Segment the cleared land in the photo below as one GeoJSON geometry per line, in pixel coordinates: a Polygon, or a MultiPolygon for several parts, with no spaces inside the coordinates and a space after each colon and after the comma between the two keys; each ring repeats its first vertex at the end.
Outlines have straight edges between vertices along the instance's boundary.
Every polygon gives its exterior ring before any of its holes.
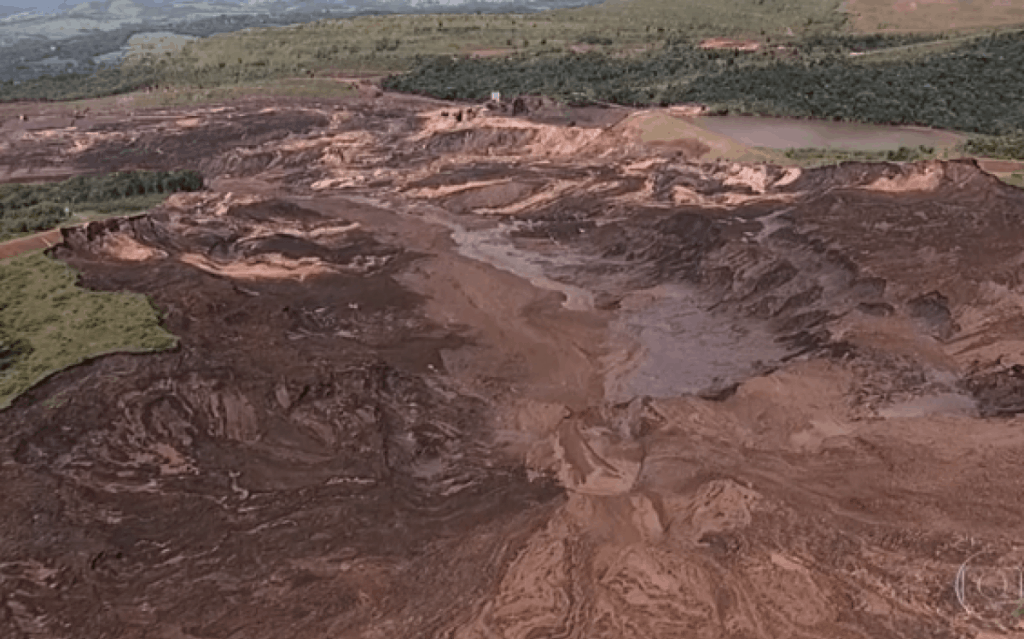
{"type": "Polygon", "coordinates": [[[56,229],[17,239],[0,242],[0,260],[11,258],[27,253],[47,248],[53,246],[61,241],[61,235],[59,230],[56,229]]]}

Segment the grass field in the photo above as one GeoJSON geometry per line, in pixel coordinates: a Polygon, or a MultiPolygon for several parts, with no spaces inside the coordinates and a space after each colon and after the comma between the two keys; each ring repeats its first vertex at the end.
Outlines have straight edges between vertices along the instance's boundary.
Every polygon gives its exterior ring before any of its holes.
{"type": "Polygon", "coordinates": [[[53,373],[100,355],[116,352],[153,352],[173,347],[178,339],[160,327],[160,315],[143,295],[86,291],[76,286],[77,273],[66,265],[37,252],[0,262],[0,409],[5,408],[14,398],[53,373]]]}
{"type": "Polygon", "coordinates": [[[1024,173],[1013,173],[1007,175],[999,176],[1003,181],[1007,183],[1020,188],[1024,188],[1024,173]]]}
{"type": "Polygon", "coordinates": [[[715,35],[794,36],[812,32],[831,32],[842,28],[845,17],[837,11],[839,4],[836,0],[720,0],[712,4],[702,0],[612,0],[603,5],[533,14],[367,16],[214,36],[185,46],[185,56],[192,55],[195,64],[231,67],[259,66],[275,69],[312,70],[338,67],[358,72],[386,72],[404,69],[416,55],[464,54],[505,49],[511,51],[558,52],[580,44],[613,52],[658,46],[673,37],[696,38],[715,35]]]}
{"type": "Polygon", "coordinates": [[[790,149],[785,152],[785,157],[796,165],[808,167],[827,165],[850,161],[865,162],[911,162],[936,158],[942,156],[950,157],[950,152],[924,146],[915,148],[902,147],[897,150],[885,151],[853,151],[824,148],[798,148],[790,149]]]}
{"type": "Polygon", "coordinates": [[[613,31],[624,28],[645,29],[647,25],[704,36],[716,35],[739,36],[797,36],[814,32],[832,32],[843,30],[847,17],[840,11],[841,3],[837,0],[716,0],[710,3],[706,0],[609,0],[602,4],[576,9],[553,12],[558,19],[573,16],[574,20],[589,22],[604,31],[613,31]]]}
{"type": "Polygon", "coordinates": [[[347,97],[357,93],[350,83],[327,78],[294,77],[296,78],[279,78],[200,89],[193,87],[173,87],[165,92],[131,94],[129,107],[134,108],[169,107],[225,103],[254,97],[309,98],[331,99],[347,97]]]}
{"type": "Polygon", "coordinates": [[[1003,25],[1024,23],[1024,0],[915,0],[846,0],[841,9],[849,14],[851,28],[863,32],[890,31],[925,31],[929,32],[986,28],[1003,25]]]}

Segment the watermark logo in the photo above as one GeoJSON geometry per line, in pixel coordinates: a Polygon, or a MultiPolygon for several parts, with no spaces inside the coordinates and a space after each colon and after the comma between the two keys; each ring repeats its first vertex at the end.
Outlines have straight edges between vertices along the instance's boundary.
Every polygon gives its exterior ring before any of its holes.
{"type": "Polygon", "coordinates": [[[960,605],[971,617],[992,623],[1004,630],[1024,630],[1024,554],[1014,552],[1012,556],[998,556],[994,553],[976,553],[963,562],[957,571],[954,582],[954,591],[960,605]]]}

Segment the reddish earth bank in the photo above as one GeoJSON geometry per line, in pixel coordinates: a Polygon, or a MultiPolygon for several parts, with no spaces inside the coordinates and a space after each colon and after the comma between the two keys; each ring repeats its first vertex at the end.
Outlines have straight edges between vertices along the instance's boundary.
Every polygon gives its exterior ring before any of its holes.
{"type": "Polygon", "coordinates": [[[62,238],[58,230],[51,230],[28,237],[21,238],[0,243],[0,259],[4,259],[12,257],[35,250],[51,247],[60,242],[62,238]]]}
{"type": "Polygon", "coordinates": [[[536,104],[519,114],[387,96],[383,100],[247,106],[152,114],[152,123],[37,131],[8,138],[1,163],[27,157],[36,172],[185,167],[198,160],[212,186],[206,193],[177,195],[146,217],[98,222],[67,231],[52,254],[81,270],[83,287],[150,294],[182,344],[173,353],[108,356],[53,376],[0,413],[0,637],[243,637],[732,637],[993,637],[1018,631],[1022,493],[1019,464],[1024,448],[1024,326],[1020,323],[1024,192],[1004,185],[970,162],[841,166],[816,170],[688,162],[687,147],[643,144],[636,114],[576,114],[571,128],[536,104]]]}

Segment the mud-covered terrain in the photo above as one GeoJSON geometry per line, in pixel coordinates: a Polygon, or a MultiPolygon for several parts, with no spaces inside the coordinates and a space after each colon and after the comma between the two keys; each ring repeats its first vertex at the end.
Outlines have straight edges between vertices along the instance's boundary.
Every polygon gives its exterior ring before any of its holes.
{"type": "Polygon", "coordinates": [[[934,638],[1003,636],[1020,630],[1024,429],[1024,329],[1021,292],[1024,192],[1002,184],[972,163],[850,164],[815,170],[694,161],[706,151],[697,140],[643,142],[647,112],[559,113],[534,100],[505,111],[387,96],[328,105],[231,106],[232,122],[261,122],[249,141],[229,140],[222,110],[166,113],[161,127],[130,132],[130,122],[10,138],[0,165],[24,152],[42,172],[91,170],[96,160],[143,148],[138,165],[171,169],[198,159],[211,187],[205,193],[176,195],[146,217],[98,222],[67,231],[52,254],[81,270],[83,287],[148,293],[181,343],[172,353],[107,356],[53,376],[0,413],[0,636],[89,638],[484,637],[934,638]]]}

